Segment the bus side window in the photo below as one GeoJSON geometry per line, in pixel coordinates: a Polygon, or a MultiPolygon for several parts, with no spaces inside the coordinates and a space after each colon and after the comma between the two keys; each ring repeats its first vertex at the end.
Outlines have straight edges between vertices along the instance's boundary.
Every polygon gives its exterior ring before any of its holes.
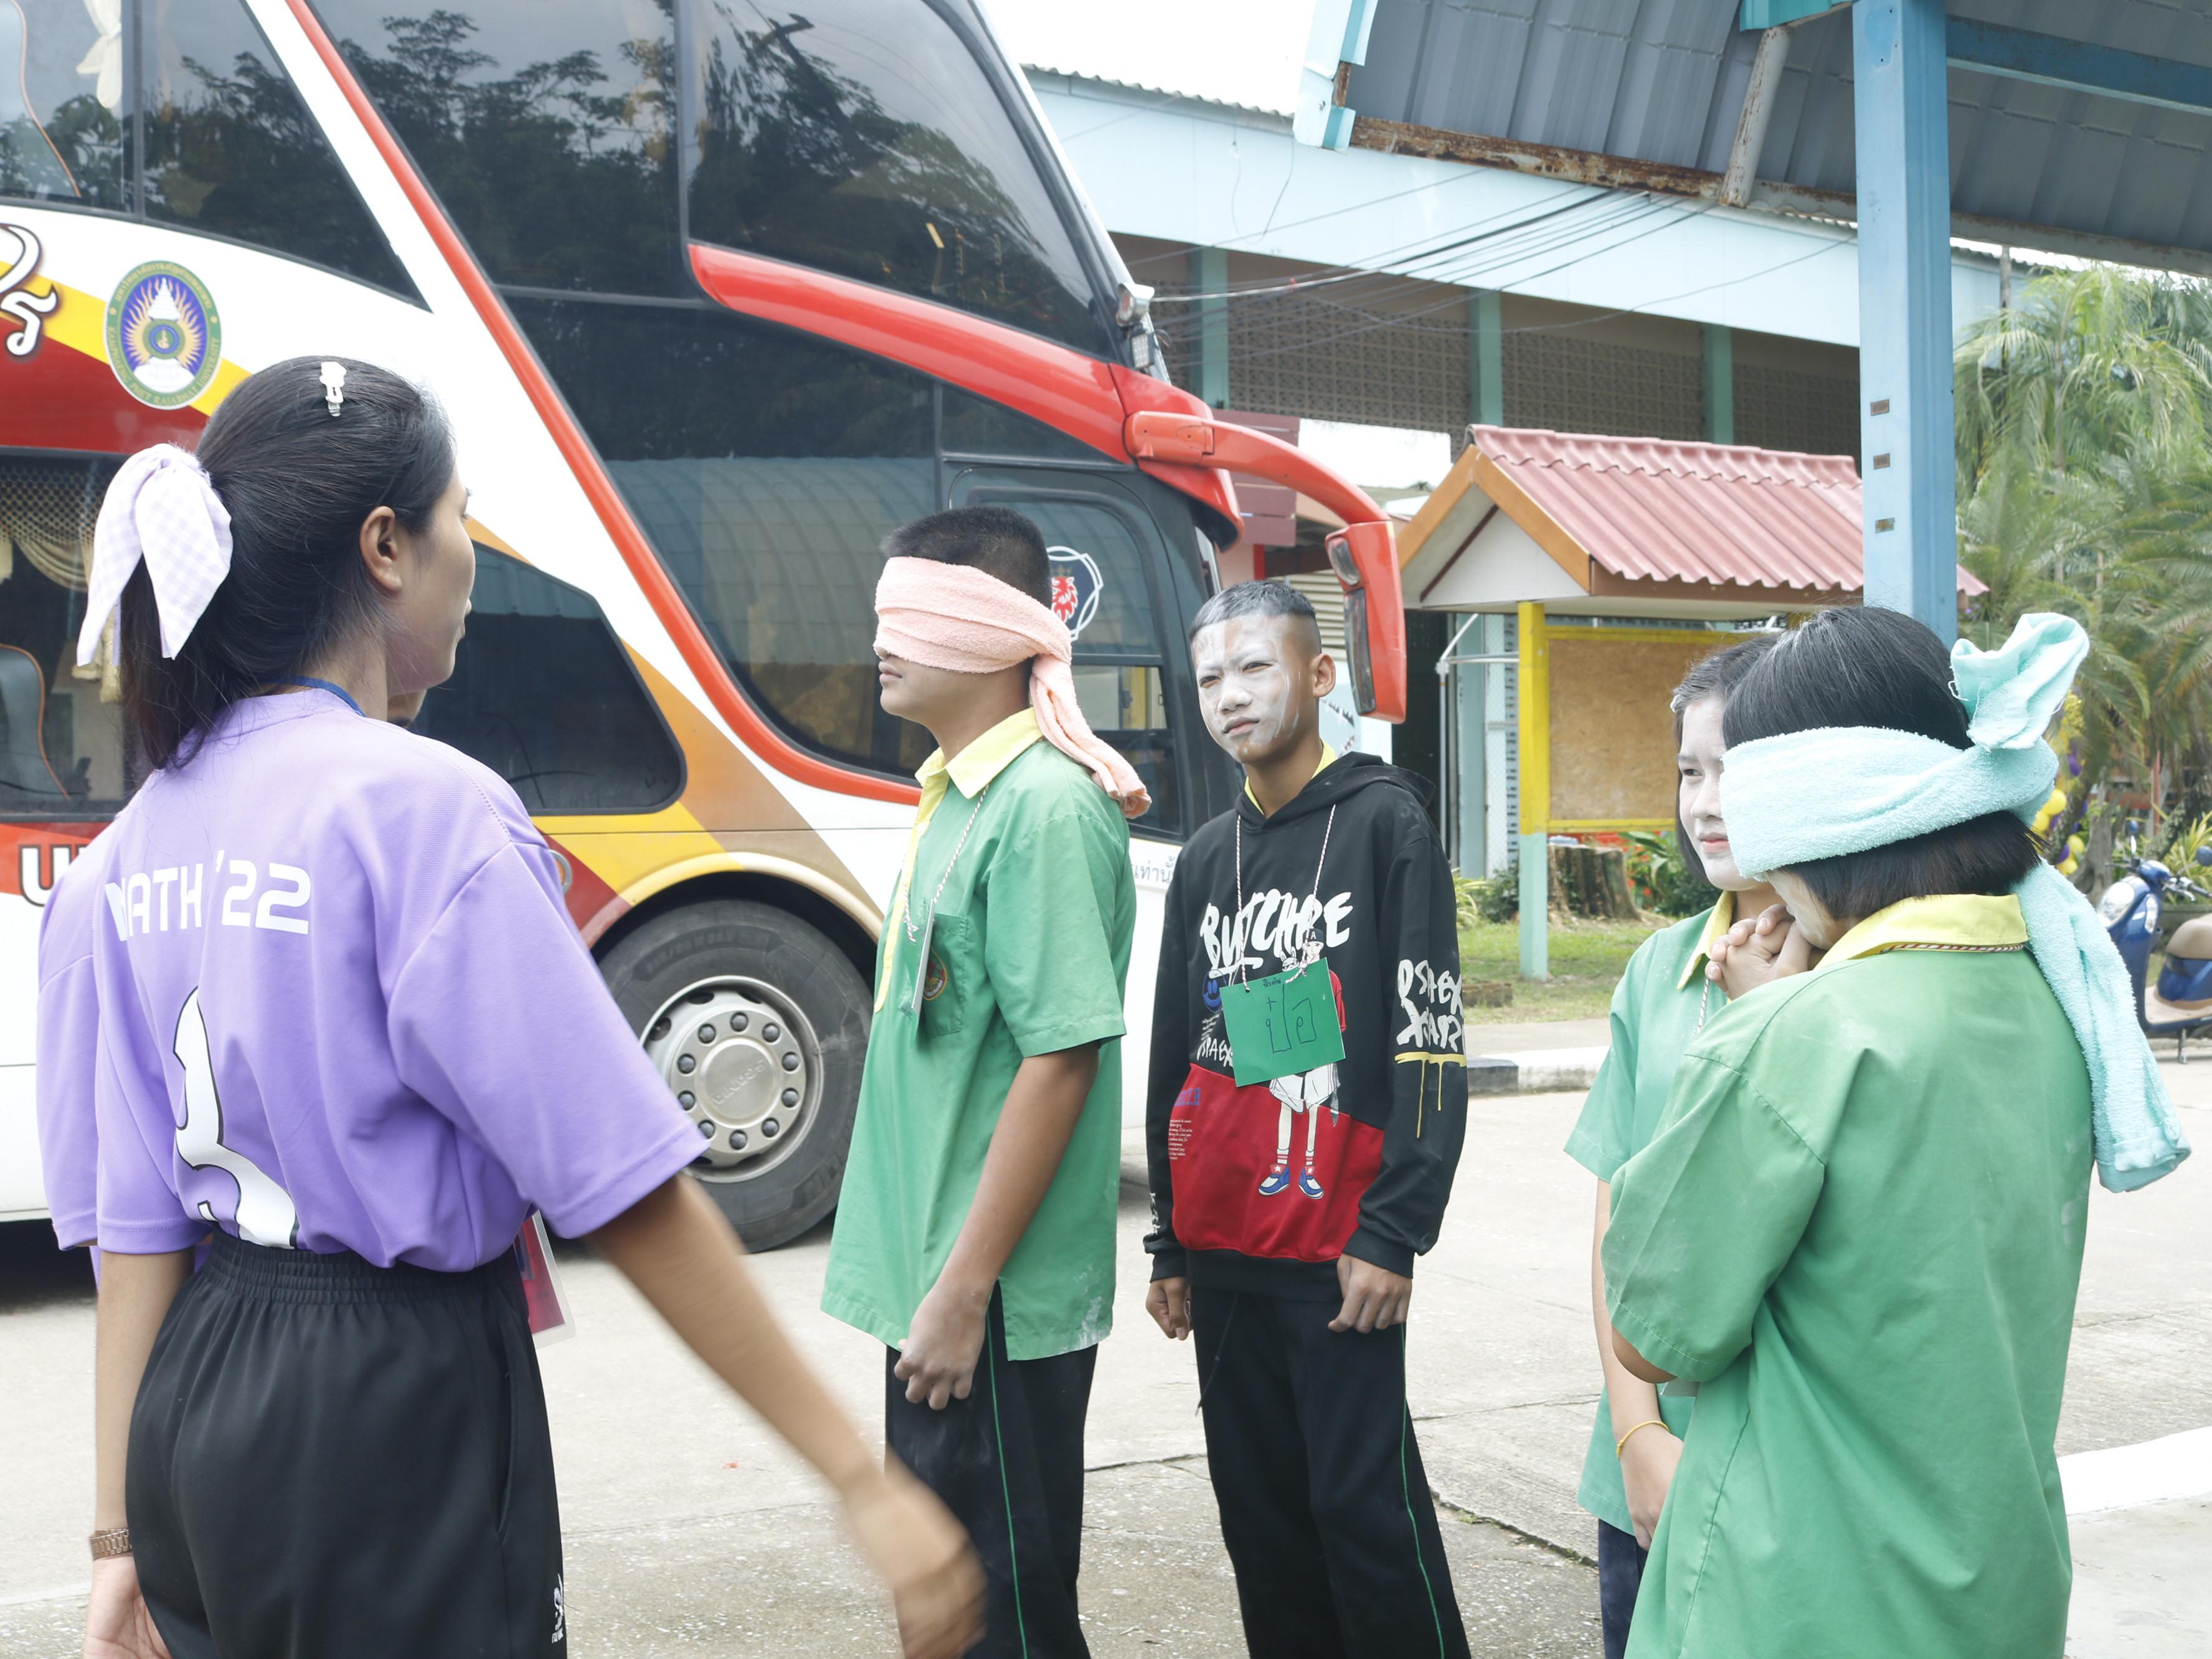
{"type": "Polygon", "coordinates": [[[132,106],[124,72],[125,45],[121,26],[107,33],[82,3],[16,5],[14,0],[0,0],[0,196],[120,211],[128,210],[124,134],[132,106]]]}
{"type": "Polygon", "coordinates": [[[932,382],[900,367],[714,307],[643,307],[513,296],[508,303],[592,441],[659,558],[749,696],[799,743],[835,759],[888,774],[911,774],[932,748],[926,731],[883,713],[878,702],[872,598],[883,561],[879,544],[892,529],[936,507],[932,382]]]}
{"type": "Polygon", "coordinates": [[[102,697],[103,670],[76,667],[76,636],[82,617],[94,521],[116,461],[0,453],[0,816],[98,818],[118,810],[130,789],[118,710],[102,697]]]}
{"type": "Polygon", "coordinates": [[[140,13],[146,141],[141,206],[149,217],[186,228],[228,236],[350,276],[411,300],[418,295],[242,0],[131,0],[125,13],[140,13]]]}
{"type": "Polygon", "coordinates": [[[691,282],[677,231],[675,46],[668,0],[456,0],[402,9],[389,0],[315,0],[327,30],[495,283],[530,287],[647,295],[689,292],[691,282]]]}
{"type": "Polygon", "coordinates": [[[429,693],[411,729],[459,749],[504,776],[533,814],[653,811],[676,797],[684,781],[681,755],[619,641],[591,596],[518,560],[479,544],[472,608],[452,678],[429,693]]]}

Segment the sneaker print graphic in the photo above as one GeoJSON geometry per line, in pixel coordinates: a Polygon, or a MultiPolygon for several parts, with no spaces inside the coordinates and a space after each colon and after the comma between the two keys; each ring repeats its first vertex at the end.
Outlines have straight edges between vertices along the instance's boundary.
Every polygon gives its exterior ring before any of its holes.
{"type": "Polygon", "coordinates": [[[565,1647],[565,1601],[563,1576],[556,1574],[553,1594],[553,1623],[550,1638],[550,1646],[565,1647]]]}
{"type": "MultiPolygon", "coordinates": [[[[1317,1136],[1322,1109],[1329,1110],[1333,1125],[1341,1115],[1335,1064],[1273,1079],[1266,1085],[1279,1107],[1275,1161],[1256,1189],[1261,1197],[1274,1197],[1294,1188],[1304,1197],[1318,1202],[1327,1195],[1316,1174],[1317,1136]],[[1291,1155],[1294,1119],[1302,1115],[1305,1121],[1304,1168],[1293,1169],[1291,1155]]],[[[1333,971],[1330,975],[1341,1030],[1345,1018],[1341,982],[1333,971]]]]}

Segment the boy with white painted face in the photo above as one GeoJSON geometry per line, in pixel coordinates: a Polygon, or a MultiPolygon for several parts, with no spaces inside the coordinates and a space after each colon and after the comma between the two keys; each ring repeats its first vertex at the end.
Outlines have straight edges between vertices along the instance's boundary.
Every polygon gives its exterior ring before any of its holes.
{"type": "Polygon", "coordinates": [[[1190,639],[1202,710],[1212,737],[1243,768],[1247,786],[1236,808],[1200,829],[1182,852],[1167,899],[1151,1050],[1147,1143],[1155,1221],[1148,1310],[1170,1339],[1195,1335],[1209,1463],[1254,1656],[1465,1655],[1468,1650],[1406,1402],[1404,1331],[1414,1257],[1435,1243],[1462,1142],[1466,1094],[1455,911],[1451,878],[1416,780],[1370,755],[1336,755],[1319,735],[1319,706],[1336,680],[1309,601],[1282,584],[1251,581],[1218,593],[1198,612],[1190,639]]]}

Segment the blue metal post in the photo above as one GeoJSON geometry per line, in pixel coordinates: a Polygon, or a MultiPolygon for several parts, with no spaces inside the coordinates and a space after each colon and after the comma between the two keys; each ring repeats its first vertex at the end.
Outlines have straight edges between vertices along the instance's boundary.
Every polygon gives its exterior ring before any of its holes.
{"type": "Polygon", "coordinates": [[[1957,620],[1949,179],[1944,0],[1856,0],[1852,9],[1860,289],[1860,369],[1865,602],[1908,611],[1948,641],[1955,638],[1957,620]]]}

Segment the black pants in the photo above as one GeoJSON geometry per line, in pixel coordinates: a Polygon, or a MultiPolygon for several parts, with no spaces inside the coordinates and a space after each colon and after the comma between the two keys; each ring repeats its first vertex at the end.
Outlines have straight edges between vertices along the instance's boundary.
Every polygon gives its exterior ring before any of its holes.
{"type": "Polygon", "coordinates": [[[1601,1520],[1598,1523],[1598,1574],[1605,1659],[1624,1659],[1642,1577],[1649,1553],[1638,1544],[1634,1535],[1601,1520]]]}
{"type": "Polygon", "coordinates": [[[1085,1426],[1097,1355],[1095,1346],[1043,1359],[1007,1360],[1001,1298],[994,1292],[988,1314],[986,1340],[968,1400],[951,1400],[941,1412],[906,1400],[906,1383],[892,1375],[897,1351],[886,1351],[886,1445],[946,1504],[969,1533],[986,1577],[986,1634],[968,1659],[1084,1659],[1088,1653],[1076,1605],[1083,1506],[1085,1426]]]}
{"type": "Polygon", "coordinates": [[[1404,1331],[1334,1334],[1326,1329],[1339,1304],[1204,1288],[1193,1292],[1192,1314],[1210,1470],[1237,1583],[1247,1644],[1255,1659],[1463,1659],[1469,1653],[1406,1401],[1404,1331]]]}
{"type": "Polygon", "coordinates": [[[174,1659],[395,1659],[560,1655],[567,1652],[559,1527],[547,1419],[519,1279],[511,1255],[466,1273],[376,1268],[357,1256],[264,1249],[217,1232],[207,1264],[179,1292],[153,1346],[132,1417],[126,1469],[126,1506],[141,1589],[174,1659]]]}

